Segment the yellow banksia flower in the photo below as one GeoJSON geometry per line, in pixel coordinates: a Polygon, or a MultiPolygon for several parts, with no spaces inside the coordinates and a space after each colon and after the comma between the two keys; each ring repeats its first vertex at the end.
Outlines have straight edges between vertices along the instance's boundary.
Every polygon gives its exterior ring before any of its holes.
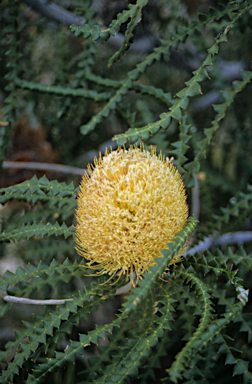
{"type": "MultiPolygon", "coordinates": [[[[94,161],[95,167],[88,166],[89,175],[85,173],[82,180],[78,197],[76,215],[76,234],[77,252],[87,260],[87,266],[96,270],[96,275],[108,273],[111,277],[128,276],[134,285],[134,273],[137,281],[149,267],[155,265],[155,258],[162,256],[161,250],[167,248],[167,244],[184,228],[188,217],[188,209],[183,181],[178,171],[169,159],[161,154],[157,155],[154,147],[150,152],[141,147],[131,147],[127,150],[120,148],[116,151],[106,152],[104,157],[100,157],[94,161]]],[[[170,265],[180,261],[183,254],[184,248],[173,258],[170,265]]]]}

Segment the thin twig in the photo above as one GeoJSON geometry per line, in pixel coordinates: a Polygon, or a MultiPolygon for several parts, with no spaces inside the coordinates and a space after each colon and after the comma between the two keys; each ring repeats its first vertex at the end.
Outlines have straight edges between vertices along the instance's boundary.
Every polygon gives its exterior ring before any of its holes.
{"type": "Polygon", "coordinates": [[[189,249],[185,255],[192,255],[196,253],[197,252],[203,252],[210,248],[225,245],[229,245],[236,244],[240,245],[246,242],[248,242],[252,241],[252,231],[237,231],[239,232],[227,233],[219,237],[215,236],[211,236],[207,237],[197,245],[193,248],[189,249]]]}
{"type": "Polygon", "coordinates": [[[196,175],[194,174],[193,174],[195,185],[192,189],[192,214],[194,217],[194,218],[198,220],[199,219],[200,207],[199,189],[198,180],[196,175]]]}
{"type": "MultiPolygon", "coordinates": [[[[23,304],[44,305],[61,305],[66,303],[68,301],[72,303],[73,299],[58,299],[60,300],[52,299],[43,300],[31,299],[22,297],[18,297],[6,295],[5,297],[4,295],[4,300],[7,302],[23,304]]],[[[114,295],[121,295],[127,293],[131,288],[131,283],[129,283],[124,286],[117,289],[114,295]]],[[[92,301],[94,296],[90,296],[90,301],[92,301]]]]}
{"type": "Polygon", "coordinates": [[[28,162],[8,161],[4,161],[2,165],[3,168],[7,169],[11,168],[24,169],[33,169],[47,171],[53,171],[57,172],[74,174],[79,175],[83,175],[86,170],[84,169],[71,166],[67,166],[60,164],[47,163],[33,162],[28,162]]]}
{"type": "MultiPolygon", "coordinates": [[[[74,24],[78,26],[83,26],[87,21],[77,16],[63,8],[53,3],[46,0],[20,0],[47,18],[53,20],[57,22],[61,22],[67,26],[74,24]]],[[[138,52],[142,50],[152,51],[155,46],[155,39],[149,35],[148,37],[144,37],[138,38],[134,44],[130,48],[131,51],[138,52]]],[[[117,49],[121,47],[124,41],[125,37],[122,33],[118,33],[114,36],[110,36],[110,37],[107,43],[108,44],[115,47],[117,49]]],[[[101,29],[106,30],[106,27],[101,29]]]]}
{"type": "Polygon", "coordinates": [[[6,295],[5,297],[4,295],[4,300],[7,302],[17,303],[21,304],[25,304],[44,305],[56,305],[65,304],[65,302],[69,301],[73,301],[73,299],[69,299],[53,300],[55,299],[41,300],[31,299],[22,297],[18,297],[6,295]]]}
{"type": "Polygon", "coordinates": [[[55,21],[64,23],[65,25],[70,26],[71,24],[75,24],[79,26],[84,25],[87,21],[77,16],[63,8],[53,3],[46,0],[23,0],[21,1],[27,4],[27,5],[35,10],[47,18],[55,21]]]}

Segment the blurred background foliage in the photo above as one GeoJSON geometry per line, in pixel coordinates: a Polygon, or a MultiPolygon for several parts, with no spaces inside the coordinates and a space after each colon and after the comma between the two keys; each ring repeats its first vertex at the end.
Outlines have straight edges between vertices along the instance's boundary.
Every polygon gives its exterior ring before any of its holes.
{"type": "MultiPolygon", "coordinates": [[[[248,80],[229,108],[225,110],[225,118],[218,121],[218,127],[200,162],[200,169],[185,166],[194,162],[197,145],[205,136],[204,128],[210,128],[217,112],[211,105],[220,105],[234,88],[232,82],[244,80],[240,71],[251,72],[252,50],[252,14],[251,1],[179,0],[150,0],[144,4],[133,28],[129,20],[120,23],[118,33],[104,42],[99,35],[86,36],[85,32],[68,27],[72,24],[106,28],[125,10],[137,2],[122,0],[68,0],[52,2],[1,0],[0,58],[0,156],[2,164],[0,187],[5,188],[30,179],[35,175],[39,178],[45,175],[49,181],[55,180],[78,186],[81,176],[48,169],[38,170],[8,168],[8,161],[56,163],[85,169],[90,162],[107,148],[117,148],[118,139],[128,147],[127,129],[152,125],[144,146],[154,145],[167,156],[174,157],[184,178],[187,189],[190,213],[200,220],[194,239],[196,244],[205,235],[227,233],[231,231],[251,231],[251,190],[247,191],[247,185],[252,183],[252,87],[248,80]],[[170,124],[152,134],[152,127],[175,102],[175,96],[192,77],[192,73],[202,66],[210,48],[225,35],[228,41],[220,42],[218,55],[210,55],[214,64],[205,66],[210,77],[200,83],[202,93],[195,94],[182,112],[184,120],[173,118],[170,124]],[[162,54],[158,60],[151,61],[133,82],[93,129],[87,130],[88,124],[105,109],[107,104],[125,82],[129,73],[141,63],[146,62],[155,49],[177,37],[183,28],[191,31],[175,46],[170,45],[169,54],[162,54]],[[128,41],[134,40],[131,49],[118,53],[130,28],[133,29],[128,41]],[[199,28],[194,28],[196,20],[204,20],[203,15],[208,15],[217,15],[199,28]],[[237,7],[236,15],[242,12],[230,29],[232,4],[237,7]],[[40,2],[49,13],[35,10],[40,2]],[[64,16],[58,21],[59,9],[63,10],[64,16]],[[58,5],[54,14],[49,4],[58,5]],[[186,156],[180,163],[179,156],[186,156]],[[243,198],[247,203],[239,204],[243,198]]],[[[0,275],[7,269],[14,273],[19,264],[26,269],[28,261],[38,267],[40,260],[47,264],[55,258],[60,264],[68,257],[71,262],[81,259],[75,252],[73,239],[42,238],[0,244],[0,275]]],[[[38,221],[74,225],[75,196],[59,209],[42,200],[26,200],[22,197],[8,200],[2,188],[3,197],[0,217],[2,230],[11,231],[20,225],[38,221]]],[[[216,357],[216,349],[212,346],[194,360],[202,370],[193,372],[192,366],[179,382],[198,383],[250,382],[251,376],[246,376],[242,370],[234,372],[228,361],[223,374],[224,358],[216,357]],[[204,365],[204,353],[208,354],[210,367],[204,365]],[[211,364],[215,367],[211,377],[211,364]],[[220,365],[213,365],[218,360],[220,365]]],[[[44,276],[38,277],[29,292],[28,282],[20,281],[16,287],[8,288],[7,293],[19,296],[27,294],[35,298],[65,297],[92,281],[92,277],[84,278],[80,269],[74,276],[70,272],[63,282],[56,278],[49,283],[44,276]]],[[[33,313],[44,316],[48,309],[17,305],[12,306],[3,302],[0,323],[0,343],[3,350],[6,341],[15,339],[12,329],[22,329],[21,320],[31,321],[33,313]]],[[[63,350],[70,336],[74,340],[79,332],[87,332],[97,324],[110,323],[125,298],[116,297],[70,330],[70,335],[62,339],[59,349],[63,350]]],[[[236,347],[244,352],[246,362],[252,363],[251,336],[245,338],[235,324],[228,324],[229,338],[225,352],[236,347]]],[[[66,375],[60,370],[51,376],[50,382],[87,382],[74,376],[88,366],[87,359],[79,356],[75,367],[69,362],[66,375]]],[[[164,375],[164,371],[171,363],[164,351],[159,368],[155,367],[156,379],[130,379],[132,383],[145,382],[159,382],[164,375]]],[[[239,272],[244,286],[251,289],[250,270],[246,264],[239,272]]],[[[246,255],[250,255],[252,251],[251,241],[243,244],[246,255]]],[[[100,355],[94,344],[88,351],[91,357],[100,355]]],[[[180,340],[177,351],[184,346],[181,331],[175,340],[180,340]]],[[[234,255],[243,241],[238,242],[230,248],[234,255]]],[[[26,379],[26,372],[16,379],[19,383],[26,379]]],[[[246,313],[251,314],[251,301],[245,308],[246,313]]],[[[32,363],[28,361],[23,371],[28,372],[32,363]]],[[[141,136],[130,142],[141,143],[141,136]]],[[[221,244],[221,251],[226,252],[226,244],[221,244]]],[[[231,255],[226,265],[231,266],[231,255]]],[[[216,313],[222,313],[221,309],[216,307],[216,313]]],[[[247,322],[248,333],[252,325],[247,322]]],[[[16,352],[12,351],[10,362],[16,352]]]]}

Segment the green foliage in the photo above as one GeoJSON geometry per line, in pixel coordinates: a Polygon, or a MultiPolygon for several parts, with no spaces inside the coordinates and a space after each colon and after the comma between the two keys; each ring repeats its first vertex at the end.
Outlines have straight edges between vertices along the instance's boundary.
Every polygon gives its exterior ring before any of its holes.
{"type": "Polygon", "coordinates": [[[214,218],[215,220],[213,224],[218,230],[221,230],[224,224],[228,224],[230,221],[230,216],[232,216],[236,218],[241,218],[239,217],[244,216],[246,217],[251,211],[252,190],[252,186],[248,184],[247,189],[247,193],[244,193],[240,192],[236,199],[230,199],[230,206],[229,208],[225,208],[221,207],[220,210],[222,214],[223,215],[215,215],[214,218]]]}
{"type": "Polygon", "coordinates": [[[111,94],[103,93],[98,93],[94,91],[92,91],[86,90],[82,88],[78,89],[74,89],[69,87],[53,86],[48,86],[41,84],[33,82],[29,82],[18,78],[15,78],[14,83],[21,88],[25,89],[36,90],[41,91],[39,92],[54,93],[60,95],[65,95],[78,96],[80,97],[93,99],[97,101],[108,100],[110,95],[111,94]]]}
{"type": "Polygon", "coordinates": [[[8,232],[3,231],[0,237],[2,241],[8,241],[12,240],[14,241],[18,241],[22,238],[27,239],[31,238],[33,236],[37,237],[41,236],[42,237],[46,235],[55,235],[57,236],[63,234],[65,238],[71,236],[74,231],[74,227],[68,228],[65,223],[61,226],[56,222],[56,224],[47,223],[45,224],[41,222],[40,224],[35,223],[31,225],[30,224],[24,225],[12,231],[8,232]]]}
{"type": "MultiPolygon", "coordinates": [[[[26,17],[25,5],[13,0],[1,3],[4,24],[1,30],[1,98],[6,106],[0,105],[0,161],[18,158],[20,149],[15,153],[15,127],[24,114],[47,128],[47,137],[63,163],[85,168],[92,150],[97,154],[112,143],[121,146],[143,142],[146,148],[154,145],[165,157],[169,156],[182,175],[187,190],[190,216],[185,227],[162,252],[135,287],[128,287],[126,279],[107,281],[111,276],[95,277],[84,260],[74,250],[75,213],[79,179],[36,175],[0,188],[0,287],[1,293],[0,328],[14,327],[14,335],[6,340],[0,335],[1,383],[138,383],[183,383],[198,384],[252,382],[252,306],[250,297],[252,261],[251,233],[252,193],[252,177],[251,46],[252,0],[212,2],[215,8],[204,9],[204,5],[180,1],[147,1],[127,2],[127,9],[112,8],[119,2],[106,2],[110,19],[106,23],[106,9],[97,9],[97,2],[75,0],[71,5],[71,11],[86,21],[66,27],[48,23],[45,18],[26,17]],[[182,260],[168,268],[169,263],[185,243],[192,249],[206,235],[213,240],[201,251],[189,252],[182,260]],[[221,239],[231,231],[250,236],[250,241],[239,240],[229,248],[221,239]],[[1,273],[3,262],[18,257],[18,265],[1,273]],[[229,64],[236,66],[235,75],[230,74],[229,64]],[[34,300],[35,305],[22,302],[23,298],[34,300]],[[210,96],[214,89],[215,95],[213,106],[210,96]],[[149,47],[141,49],[147,38],[149,47]],[[216,249],[214,239],[222,245],[216,249]]],[[[26,142],[21,158],[27,157],[26,142]]]]}
{"type": "Polygon", "coordinates": [[[39,200],[45,202],[50,202],[51,206],[59,204],[59,206],[67,204],[71,210],[74,206],[77,193],[72,182],[68,187],[65,183],[60,183],[56,180],[50,181],[44,176],[38,180],[35,175],[32,179],[16,185],[5,188],[1,188],[0,191],[1,196],[0,201],[3,204],[10,200],[23,200],[35,204],[39,200]],[[67,201],[63,200],[67,197],[67,201]]]}
{"type": "Polygon", "coordinates": [[[9,56],[9,64],[8,62],[9,71],[5,77],[8,82],[8,86],[6,88],[8,95],[5,101],[6,105],[3,110],[4,115],[3,122],[0,127],[0,145],[1,149],[0,156],[1,156],[0,161],[2,162],[5,157],[4,153],[6,149],[11,136],[10,123],[15,121],[16,118],[15,111],[18,105],[17,100],[17,90],[13,82],[17,77],[23,70],[22,66],[20,65],[19,60],[21,56],[18,45],[19,32],[21,32],[22,26],[17,32],[16,23],[20,23],[20,16],[18,12],[18,7],[13,4],[9,9],[9,22],[2,31],[1,37],[5,39],[4,44],[6,44],[7,49],[5,54],[9,56]]]}
{"type": "MultiPolygon", "coordinates": [[[[99,25],[95,25],[92,29],[87,23],[83,26],[78,27],[75,25],[71,25],[71,29],[77,37],[82,33],[85,38],[87,38],[91,36],[92,40],[96,41],[100,38],[106,41],[110,36],[114,36],[119,31],[122,24],[126,22],[131,17],[131,22],[127,25],[130,30],[126,34],[125,40],[123,44],[124,47],[124,52],[129,42],[130,38],[130,34],[136,25],[134,24],[139,22],[138,20],[142,7],[146,5],[148,1],[146,0],[138,0],[135,5],[129,3],[129,10],[125,10],[121,13],[118,13],[117,18],[113,20],[107,29],[103,30],[101,28],[99,25]]],[[[120,54],[123,52],[122,50],[119,50],[120,54]]],[[[114,60],[112,58],[111,62],[114,60]]]]}

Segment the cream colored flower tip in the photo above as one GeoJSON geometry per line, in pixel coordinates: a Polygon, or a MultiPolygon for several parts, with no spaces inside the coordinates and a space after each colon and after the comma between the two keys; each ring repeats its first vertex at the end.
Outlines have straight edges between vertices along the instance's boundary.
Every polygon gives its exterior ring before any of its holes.
{"type": "MultiPolygon", "coordinates": [[[[138,280],[149,267],[155,264],[154,259],[161,255],[161,250],[167,248],[167,245],[185,225],[188,215],[185,190],[182,178],[173,164],[161,154],[157,156],[154,148],[150,152],[142,148],[132,147],[128,150],[119,148],[117,151],[107,152],[103,158],[95,159],[95,167],[88,166],[88,171],[91,176],[84,174],[81,184],[77,204],[76,217],[77,221],[76,230],[76,236],[77,250],[80,255],[84,256],[89,267],[96,270],[96,275],[108,273],[113,279],[116,275],[119,279],[122,275],[130,276],[132,284],[134,272],[138,280]]],[[[170,265],[180,260],[184,250],[175,256],[170,265]]]]}

